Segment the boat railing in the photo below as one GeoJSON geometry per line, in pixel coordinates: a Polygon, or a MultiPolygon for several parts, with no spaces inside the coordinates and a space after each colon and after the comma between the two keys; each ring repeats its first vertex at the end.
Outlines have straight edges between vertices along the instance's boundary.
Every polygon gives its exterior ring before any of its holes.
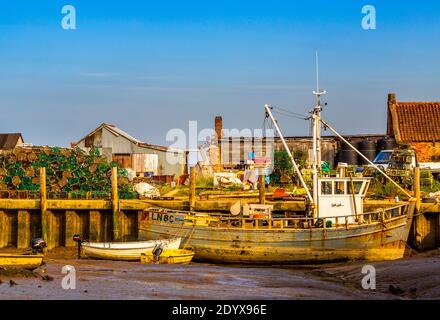
{"type": "Polygon", "coordinates": [[[241,228],[246,229],[250,228],[255,229],[327,229],[344,227],[348,229],[350,225],[360,225],[376,223],[384,223],[395,218],[400,217],[406,214],[408,205],[406,204],[399,205],[384,209],[379,209],[371,212],[354,215],[340,216],[331,216],[323,218],[303,217],[273,218],[260,218],[256,219],[245,217],[234,218],[230,217],[221,217],[217,225],[221,226],[222,224],[227,227],[241,228]]]}
{"type": "Polygon", "coordinates": [[[339,216],[331,216],[323,218],[303,217],[295,217],[257,218],[240,216],[236,217],[215,216],[203,215],[191,215],[182,211],[177,210],[157,209],[157,212],[166,212],[170,214],[182,214],[180,222],[189,225],[203,225],[215,227],[219,227],[243,229],[326,229],[343,227],[348,228],[354,225],[363,225],[375,223],[385,223],[393,219],[403,216],[407,213],[408,203],[404,203],[392,207],[382,208],[369,212],[355,215],[339,216]]]}

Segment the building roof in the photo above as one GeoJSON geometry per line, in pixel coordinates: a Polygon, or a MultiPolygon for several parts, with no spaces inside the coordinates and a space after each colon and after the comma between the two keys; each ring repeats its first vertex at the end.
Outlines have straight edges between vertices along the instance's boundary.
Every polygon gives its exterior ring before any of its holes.
{"type": "Polygon", "coordinates": [[[427,142],[440,141],[440,102],[397,102],[394,95],[390,93],[388,103],[388,124],[387,133],[394,136],[397,142],[427,142]]]}
{"type": "MultiPolygon", "coordinates": [[[[85,136],[76,143],[74,145],[78,144],[81,141],[85,139],[85,138],[94,134],[98,131],[104,128],[116,136],[121,136],[125,138],[133,143],[138,146],[156,150],[161,151],[168,151],[168,147],[158,145],[150,144],[143,142],[136,138],[132,136],[123,130],[112,124],[103,123],[98,127],[94,130],[85,136]]],[[[177,152],[182,151],[180,150],[171,150],[177,152]]]]}
{"type": "Polygon", "coordinates": [[[0,134],[0,149],[5,150],[14,149],[12,148],[16,147],[21,138],[22,141],[23,139],[21,133],[3,133],[5,134],[0,134]]]}

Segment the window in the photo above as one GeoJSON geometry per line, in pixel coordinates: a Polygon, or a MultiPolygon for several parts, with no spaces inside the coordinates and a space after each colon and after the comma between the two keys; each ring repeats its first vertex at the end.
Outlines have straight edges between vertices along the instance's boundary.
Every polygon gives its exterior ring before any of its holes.
{"type": "MultiPolygon", "coordinates": [[[[353,181],[354,188],[355,192],[355,194],[359,194],[361,190],[363,183],[362,181],[353,181]]],[[[348,182],[348,185],[347,190],[348,194],[352,194],[352,183],[350,182],[348,182]]]]}
{"type": "Polygon", "coordinates": [[[113,157],[113,161],[117,162],[121,168],[131,168],[132,166],[131,155],[129,154],[114,154],[113,157]]]}
{"type": "Polygon", "coordinates": [[[90,148],[93,147],[94,139],[94,137],[92,136],[87,136],[85,139],[85,146],[86,148],[90,148]]]}
{"type": "Polygon", "coordinates": [[[332,193],[332,182],[330,181],[322,181],[321,184],[321,194],[324,195],[331,195],[332,193]]]}
{"type": "Polygon", "coordinates": [[[389,161],[391,157],[392,153],[392,151],[381,151],[374,160],[373,162],[376,164],[387,164],[389,161]]]}
{"type": "Polygon", "coordinates": [[[333,194],[337,195],[341,195],[345,194],[345,181],[336,181],[335,184],[335,193],[333,194]]]}

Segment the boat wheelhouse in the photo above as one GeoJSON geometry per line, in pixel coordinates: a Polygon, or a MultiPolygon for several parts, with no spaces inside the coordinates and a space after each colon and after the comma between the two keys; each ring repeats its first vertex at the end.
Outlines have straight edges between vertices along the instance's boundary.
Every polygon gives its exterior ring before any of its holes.
{"type": "MultiPolygon", "coordinates": [[[[317,218],[342,217],[350,217],[349,223],[356,223],[357,215],[363,215],[363,202],[368,190],[370,183],[370,178],[343,178],[339,177],[335,178],[331,177],[323,177],[318,179],[318,211],[317,218]]],[[[335,223],[335,218],[331,218],[326,220],[335,223]]]]}

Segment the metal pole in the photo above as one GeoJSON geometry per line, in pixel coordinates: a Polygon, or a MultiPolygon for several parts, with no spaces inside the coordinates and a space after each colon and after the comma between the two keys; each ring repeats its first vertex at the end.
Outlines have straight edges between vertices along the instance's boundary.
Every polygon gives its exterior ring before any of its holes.
{"type": "Polygon", "coordinates": [[[372,162],[353,146],[345,139],[332,127],[326,122],[324,120],[320,119],[320,120],[324,125],[324,126],[328,128],[338,137],[357,153],[366,161],[371,165],[383,175],[390,181],[401,191],[411,199],[412,197],[409,193],[398,184],[392,179],[384,172],[372,162]]]}
{"type": "MultiPolygon", "coordinates": [[[[312,117],[313,125],[313,162],[312,166],[313,184],[313,201],[316,207],[317,206],[319,205],[318,190],[318,166],[320,162],[320,160],[318,154],[318,127],[320,125],[319,120],[316,108],[315,107],[314,113],[312,117]]],[[[314,217],[316,216],[317,218],[317,214],[315,215],[314,213],[314,217]]],[[[317,211],[315,207],[315,210],[317,211]]]]}
{"type": "Polygon", "coordinates": [[[315,205],[315,203],[311,194],[305,182],[297,165],[291,153],[285,140],[277,123],[270,109],[270,106],[266,104],[265,106],[266,112],[269,116],[270,117],[283,144],[285,149],[288,154],[294,168],[299,178],[301,183],[304,188],[311,203],[315,205]]]}

